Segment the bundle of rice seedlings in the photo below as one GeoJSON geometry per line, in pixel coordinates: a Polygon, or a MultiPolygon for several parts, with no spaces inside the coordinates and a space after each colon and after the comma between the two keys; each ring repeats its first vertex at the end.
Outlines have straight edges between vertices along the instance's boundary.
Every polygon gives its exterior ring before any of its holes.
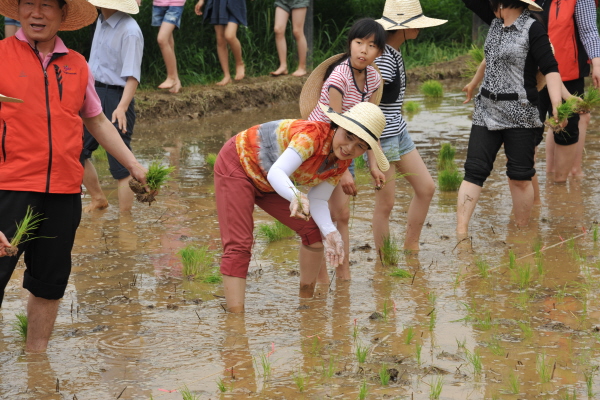
{"type": "Polygon", "coordinates": [[[13,237],[10,242],[11,248],[4,248],[8,256],[16,256],[18,253],[18,245],[25,242],[35,239],[33,232],[37,230],[40,224],[46,218],[42,218],[42,213],[34,213],[32,207],[28,206],[24,217],[21,221],[17,223],[17,229],[13,237]]]}
{"type": "Polygon", "coordinates": [[[455,161],[456,148],[449,143],[443,143],[441,146],[440,151],[438,155],[438,162],[437,164],[438,170],[451,169],[456,169],[455,161]]]}
{"type": "Polygon", "coordinates": [[[383,236],[383,244],[379,251],[381,260],[384,266],[395,266],[399,263],[400,259],[401,251],[399,246],[396,240],[390,235],[383,236]]]}
{"type": "Polygon", "coordinates": [[[214,253],[206,246],[197,246],[193,244],[190,244],[176,252],[182,263],[182,272],[184,276],[191,280],[198,279],[203,280],[214,273],[212,266],[214,258],[214,253]]]}
{"type": "Polygon", "coordinates": [[[108,160],[106,151],[102,146],[98,146],[98,147],[92,154],[93,157],[95,161],[106,161],[108,160]]]}
{"type": "Polygon", "coordinates": [[[557,107],[557,116],[558,122],[556,122],[554,116],[549,117],[545,122],[545,125],[551,129],[555,134],[564,130],[564,128],[560,126],[563,123],[574,114],[577,104],[581,101],[576,97],[572,97],[567,100],[557,107]]]}
{"type": "Polygon", "coordinates": [[[456,169],[444,169],[439,172],[438,177],[438,186],[441,191],[456,191],[460,186],[462,182],[463,178],[462,174],[456,169]]]}
{"type": "Polygon", "coordinates": [[[410,115],[419,112],[420,108],[420,104],[418,102],[414,101],[408,101],[403,104],[403,110],[405,113],[410,115]]]}
{"type": "Polygon", "coordinates": [[[27,338],[28,320],[26,313],[21,312],[14,315],[18,319],[14,321],[12,325],[13,331],[17,333],[21,338],[25,342],[27,338]]]}
{"type": "Polygon", "coordinates": [[[295,232],[290,228],[276,219],[274,223],[262,223],[258,225],[259,234],[266,238],[267,242],[271,243],[282,239],[294,236],[295,232]]]}
{"type": "Polygon", "coordinates": [[[576,104],[574,111],[576,113],[590,113],[592,109],[598,107],[600,104],[600,90],[592,86],[586,90],[586,91],[581,101],[576,104]]]}
{"type": "Polygon", "coordinates": [[[433,80],[427,80],[422,84],[421,88],[421,92],[427,97],[435,98],[439,98],[443,96],[443,89],[442,85],[439,81],[433,80]]]}
{"type": "Polygon", "coordinates": [[[207,165],[210,169],[211,171],[215,169],[214,168],[217,158],[217,154],[215,153],[210,153],[205,157],[205,161],[207,165]]]}
{"type": "Polygon", "coordinates": [[[150,204],[155,201],[155,194],[169,178],[169,174],[174,171],[175,167],[171,167],[163,166],[159,161],[155,161],[150,164],[146,177],[147,185],[151,192],[146,192],[144,186],[137,179],[133,178],[128,182],[131,189],[136,195],[137,202],[146,202],[150,204]]]}
{"type": "Polygon", "coordinates": [[[355,169],[361,170],[362,169],[368,169],[368,165],[364,158],[361,156],[354,159],[354,165],[355,169]]]}

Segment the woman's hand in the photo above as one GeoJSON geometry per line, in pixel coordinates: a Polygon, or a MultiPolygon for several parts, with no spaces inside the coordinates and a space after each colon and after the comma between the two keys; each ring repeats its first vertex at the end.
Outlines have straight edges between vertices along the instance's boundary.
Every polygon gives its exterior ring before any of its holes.
{"type": "Polygon", "coordinates": [[[195,6],[195,13],[200,16],[202,15],[202,13],[201,8],[202,8],[204,4],[204,0],[199,0],[195,6]]]}
{"type": "Polygon", "coordinates": [[[384,173],[379,170],[378,168],[375,168],[370,170],[372,176],[375,182],[375,189],[377,190],[381,190],[384,186],[386,182],[385,181],[385,177],[384,173]]]}
{"type": "Polygon", "coordinates": [[[344,246],[342,238],[340,233],[337,230],[330,233],[324,238],[325,256],[326,260],[329,265],[337,267],[337,266],[342,264],[344,260],[344,246]]]}
{"type": "Polygon", "coordinates": [[[291,211],[290,218],[301,219],[307,221],[310,219],[310,213],[309,202],[308,198],[304,193],[300,192],[296,192],[296,194],[294,195],[290,204],[290,213],[291,211]]]}
{"type": "Polygon", "coordinates": [[[358,194],[355,184],[354,178],[353,178],[351,173],[347,170],[343,173],[343,174],[341,179],[339,183],[341,186],[345,194],[354,196],[358,194]]]}
{"type": "Polygon", "coordinates": [[[461,90],[464,92],[466,92],[466,100],[462,103],[465,104],[466,104],[471,101],[473,97],[473,93],[477,85],[472,81],[471,81],[461,90]]]}
{"type": "Polygon", "coordinates": [[[0,234],[0,257],[8,256],[5,250],[5,249],[11,247],[11,246],[4,234],[1,231],[0,234]]]}

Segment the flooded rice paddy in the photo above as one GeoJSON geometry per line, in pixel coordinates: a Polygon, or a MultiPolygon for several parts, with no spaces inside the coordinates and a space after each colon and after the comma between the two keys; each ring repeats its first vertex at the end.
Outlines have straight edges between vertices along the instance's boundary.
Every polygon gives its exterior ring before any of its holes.
{"type": "MultiPolygon", "coordinates": [[[[50,347],[45,355],[26,355],[17,333],[12,330],[16,313],[25,311],[26,293],[21,287],[23,265],[13,273],[0,314],[0,398],[7,399],[315,399],[430,399],[439,394],[439,399],[564,399],[600,397],[600,263],[597,224],[600,196],[600,140],[597,117],[592,118],[584,162],[585,178],[559,185],[546,178],[544,149],[537,155],[543,205],[536,208],[530,229],[516,230],[510,220],[511,201],[504,168],[506,158],[502,153],[479,201],[471,226],[472,241],[459,242],[454,234],[456,193],[436,192],[421,238],[420,254],[403,256],[398,266],[410,272],[411,278],[390,277],[391,267],[383,266],[374,251],[370,220],[373,207],[373,190],[365,182],[352,207],[351,249],[352,281],[320,286],[314,299],[302,302],[298,297],[297,240],[292,238],[270,244],[257,235],[248,281],[246,315],[225,314],[221,286],[184,280],[176,252],[191,242],[220,250],[211,171],[204,160],[208,153],[215,153],[230,136],[254,124],[276,119],[299,117],[296,104],[191,121],[139,125],[133,144],[137,156],[146,162],[161,158],[177,167],[175,176],[152,206],[136,205],[132,217],[119,217],[115,186],[105,167],[97,164],[112,206],[107,210],[84,215],[74,250],[74,265],[69,286],[61,305],[50,347]],[[383,386],[380,370],[392,374],[388,384],[383,386]]],[[[409,130],[435,180],[437,151],[443,141],[457,146],[457,161],[462,165],[466,152],[472,105],[462,105],[463,96],[454,85],[439,104],[430,104],[414,93],[408,98],[422,103],[421,111],[409,119],[409,130]]],[[[395,238],[403,239],[406,211],[412,195],[410,186],[402,180],[398,184],[392,227],[395,238]]],[[[268,215],[257,209],[256,223],[272,221],[268,215]]]]}

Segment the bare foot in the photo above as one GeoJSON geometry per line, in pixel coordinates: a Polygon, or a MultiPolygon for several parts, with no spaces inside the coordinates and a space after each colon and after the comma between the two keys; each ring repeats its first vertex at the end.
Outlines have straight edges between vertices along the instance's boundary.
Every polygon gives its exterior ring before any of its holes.
{"type": "Polygon", "coordinates": [[[83,212],[89,213],[95,210],[102,210],[107,209],[109,205],[108,201],[105,198],[101,200],[92,200],[87,206],[83,208],[83,212]]]}
{"type": "Polygon", "coordinates": [[[270,75],[274,77],[275,77],[283,75],[287,75],[288,73],[287,67],[284,67],[280,66],[277,70],[270,72],[270,75]]]}
{"type": "Polygon", "coordinates": [[[177,80],[175,83],[169,90],[170,93],[178,93],[182,86],[180,80],[177,80]]]}
{"type": "Polygon", "coordinates": [[[351,279],[351,275],[349,267],[340,266],[336,268],[336,278],[343,281],[351,279]]]}
{"type": "Polygon", "coordinates": [[[307,73],[306,69],[302,68],[298,68],[293,74],[292,72],[292,76],[297,77],[301,77],[306,75],[307,73]]]}
{"type": "Polygon", "coordinates": [[[230,76],[226,76],[219,82],[215,84],[218,86],[224,86],[230,83],[231,82],[231,78],[230,76]]]}
{"type": "Polygon", "coordinates": [[[234,79],[237,81],[238,81],[242,80],[245,76],[245,67],[242,63],[242,65],[237,65],[236,68],[236,74],[234,79]]]}
{"type": "Polygon", "coordinates": [[[158,88],[163,89],[169,89],[173,87],[173,86],[179,81],[171,78],[167,78],[164,82],[159,85],[158,88]]]}

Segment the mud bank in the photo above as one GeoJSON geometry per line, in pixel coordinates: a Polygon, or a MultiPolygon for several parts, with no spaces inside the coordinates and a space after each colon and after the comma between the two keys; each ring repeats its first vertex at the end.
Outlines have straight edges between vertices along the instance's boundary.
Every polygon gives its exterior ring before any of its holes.
{"type": "MultiPolygon", "coordinates": [[[[270,107],[275,104],[297,101],[306,77],[300,78],[288,76],[274,78],[266,77],[245,78],[242,82],[237,82],[224,87],[199,85],[184,87],[179,94],[174,95],[166,91],[144,90],[139,92],[136,98],[136,109],[138,120],[142,122],[153,122],[157,119],[163,120],[187,117],[191,119],[212,115],[270,107]]],[[[407,79],[410,85],[429,79],[437,79],[442,80],[460,78],[464,71],[468,54],[450,61],[438,63],[425,67],[419,67],[407,71],[407,79]]]]}

